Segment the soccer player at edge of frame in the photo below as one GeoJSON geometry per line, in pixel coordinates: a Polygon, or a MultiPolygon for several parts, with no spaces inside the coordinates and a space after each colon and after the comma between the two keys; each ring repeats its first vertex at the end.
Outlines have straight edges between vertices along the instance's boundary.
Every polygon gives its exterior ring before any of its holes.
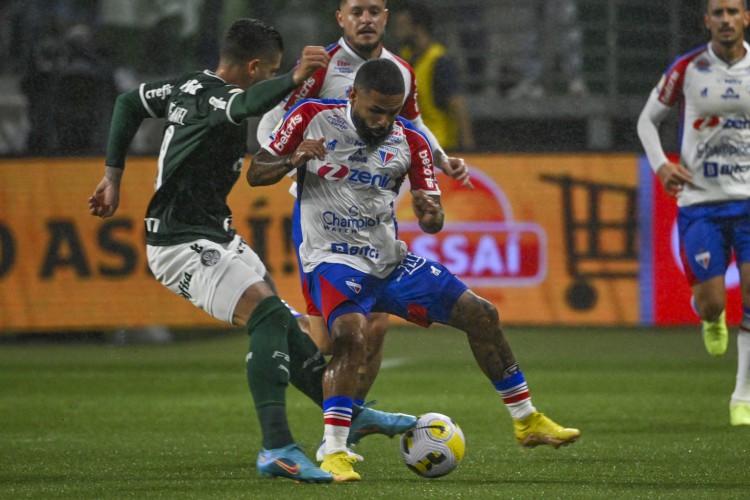
{"type": "MultiPolygon", "coordinates": [[[[261,145],[272,135],[287,111],[304,98],[346,99],[358,69],[368,60],[380,58],[391,60],[397,64],[406,83],[407,91],[404,95],[401,114],[415,124],[427,137],[433,147],[433,152],[439,159],[438,164],[445,173],[469,188],[473,188],[468,167],[462,158],[449,157],[443,150],[434,135],[423,122],[417,103],[417,83],[413,68],[404,60],[396,56],[384,47],[383,40],[389,15],[386,0],[340,0],[335,16],[343,32],[338,42],[327,47],[327,51],[331,59],[327,66],[316,71],[281,103],[262,117],[257,130],[257,140],[261,145]]],[[[366,331],[368,352],[358,374],[358,388],[355,400],[357,404],[364,404],[365,399],[377,376],[382,359],[383,344],[388,325],[388,314],[373,312],[368,319],[366,331]]],[[[306,295],[307,317],[300,319],[323,354],[331,354],[331,339],[320,313],[306,295]]],[[[305,289],[304,276],[301,272],[303,295],[305,289]]],[[[322,461],[322,450],[315,456],[322,461]]],[[[296,194],[296,185],[289,190],[296,194]]]]}
{"type": "Polygon", "coordinates": [[[525,379],[502,330],[495,306],[472,291],[443,265],[408,252],[405,243],[397,239],[392,206],[406,176],[410,180],[413,209],[422,230],[433,235],[442,229],[444,216],[429,142],[408,120],[397,116],[402,108],[405,85],[398,66],[387,58],[370,59],[359,68],[348,100],[304,100],[289,111],[276,135],[265,142],[252,161],[246,177],[251,187],[279,183],[289,172],[296,170],[299,187],[295,207],[299,214],[294,231],[299,232],[298,256],[307,279],[307,291],[329,327],[334,348],[324,376],[324,458],[320,467],[341,481],[358,481],[362,477],[353,469],[357,459],[347,452],[346,444],[357,385],[356,375],[365,355],[367,340],[364,333],[370,311],[384,311],[425,327],[436,321],[465,331],[476,362],[502,398],[512,418],[516,440],[523,446],[549,445],[557,447],[577,441],[581,431],[560,426],[535,409],[525,379]],[[329,163],[362,172],[357,178],[330,178],[329,163]]]}
{"type": "MultiPolygon", "coordinates": [[[[329,58],[323,47],[305,46],[299,64],[287,74],[273,78],[280,65],[284,42],[276,29],[254,19],[240,19],[232,23],[222,43],[219,64],[215,71],[206,70],[148,83],[117,97],[111,123],[104,174],[87,204],[92,215],[104,218],[113,216],[119,207],[120,189],[127,149],[145,118],[166,118],[154,196],[150,200],[145,219],[148,264],[156,279],[166,287],[223,322],[245,328],[250,337],[250,349],[245,359],[247,379],[259,420],[263,443],[255,465],[261,476],[290,478],[299,482],[326,483],[335,479],[306,457],[293,438],[287,422],[285,394],[289,381],[322,408],[322,375],[326,362],[308,335],[302,332],[291,312],[275,294],[275,289],[261,260],[231,226],[231,214],[226,198],[238,179],[246,152],[247,118],[269,110],[316,69],[327,65],[329,58]]],[[[358,407],[353,425],[355,441],[370,433],[398,434],[413,426],[413,418],[358,407]]]]}
{"type": "Polygon", "coordinates": [[[735,388],[729,400],[730,425],[750,425],[750,171],[747,167],[750,162],[750,126],[750,45],[746,42],[744,33],[750,22],[750,13],[744,0],[707,0],[704,21],[711,37],[708,43],[675,59],[651,94],[638,120],[638,133],[647,156],[666,193],[677,199],[678,211],[677,221],[683,267],[692,292],[693,307],[702,320],[702,336],[706,350],[713,356],[722,356],[727,350],[729,333],[726,321],[726,291],[725,276],[733,251],[739,270],[743,314],[737,338],[738,362],[735,388]],[[679,104],[682,136],[679,162],[671,162],[664,152],[659,134],[659,126],[675,104],[679,104]]]}

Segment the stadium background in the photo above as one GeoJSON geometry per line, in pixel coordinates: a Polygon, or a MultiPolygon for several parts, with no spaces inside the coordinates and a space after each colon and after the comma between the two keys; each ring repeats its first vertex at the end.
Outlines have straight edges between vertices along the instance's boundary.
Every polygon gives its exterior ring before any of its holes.
{"type": "MultiPolygon", "coordinates": [[[[520,50],[538,21],[535,2],[515,0],[432,0],[439,35],[460,63],[477,140],[477,150],[462,152],[475,168],[478,190],[470,194],[442,179],[449,224],[440,236],[427,238],[403,224],[403,235],[413,246],[440,260],[499,306],[505,321],[513,324],[624,325],[677,325],[697,323],[674,251],[674,202],[663,196],[640,152],[634,121],[651,89],[673,57],[704,41],[700,1],[579,0],[578,20],[583,38],[584,73],[590,92],[581,98],[566,95],[559,70],[544,73],[549,93],[541,100],[509,100],[506,92],[521,79],[520,50]]],[[[147,122],[135,140],[124,186],[123,206],[115,218],[102,222],[87,215],[85,201],[101,174],[103,146],[111,100],[106,92],[87,94],[84,102],[104,112],[88,121],[96,138],[82,155],[56,143],[41,153],[28,144],[33,125],[31,102],[46,95],[24,92],[21,83],[36,47],[44,41],[61,43],[76,25],[92,30],[90,42],[106,56],[114,85],[122,90],[138,82],[215,64],[216,45],[229,21],[240,16],[261,17],[278,26],[285,36],[287,69],[303,45],[334,42],[340,33],[333,17],[337,1],[272,0],[254,2],[199,0],[175,2],[51,1],[3,2],[0,117],[0,335],[118,329],[216,327],[221,325],[153,282],[146,268],[140,222],[153,178],[161,122],[147,122]]],[[[240,181],[230,198],[239,230],[266,259],[285,298],[301,306],[293,256],[287,234],[291,205],[285,186],[252,190],[240,181]]],[[[676,150],[676,117],[664,126],[666,148],[676,150]]],[[[730,322],[738,321],[737,288],[731,290],[730,322]]],[[[398,11],[398,0],[390,1],[389,9],[398,11]]],[[[410,214],[402,209],[401,221],[406,223],[410,214]]],[[[250,150],[258,146],[250,134],[250,150]]]]}

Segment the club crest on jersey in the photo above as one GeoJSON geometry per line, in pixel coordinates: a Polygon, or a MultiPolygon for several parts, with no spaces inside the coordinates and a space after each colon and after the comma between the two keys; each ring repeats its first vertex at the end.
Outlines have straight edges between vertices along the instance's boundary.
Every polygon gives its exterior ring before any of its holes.
{"type": "Polygon", "coordinates": [[[337,140],[335,139],[327,143],[326,144],[326,149],[330,151],[335,151],[337,144],[337,140]]]}
{"type": "Polygon", "coordinates": [[[345,282],[347,286],[347,287],[357,294],[360,293],[361,289],[362,289],[362,285],[353,281],[347,281],[345,282]]]}
{"type": "Polygon", "coordinates": [[[214,265],[218,262],[220,258],[220,254],[218,250],[212,249],[206,249],[201,255],[201,262],[204,266],[209,267],[214,265]]]}
{"type": "Polygon", "coordinates": [[[708,269],[708,267],[710,263],[711,256],[709,251],[705,251],[695,255],[694,260],[704,269],[708,269]]]}
{"type": "Polygon", "coordinates": [[[390,146],[380,146],[378,150],[379,155],[383,165],[387,165],[393,159],[398,156],[398,149],[394,147],[390,146]]]}

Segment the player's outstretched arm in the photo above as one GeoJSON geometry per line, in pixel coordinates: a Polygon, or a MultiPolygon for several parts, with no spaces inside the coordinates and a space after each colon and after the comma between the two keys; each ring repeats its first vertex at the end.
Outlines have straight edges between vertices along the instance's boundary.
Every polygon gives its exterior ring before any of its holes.
{"type": "Polygon", "coordinates": [[[444,221],[444,215],[439,196],[432,195],[428,195],[422,190],[412,190],[412,208],[418,220],[420,228],[425,232],[429,234],[434,234],[438,232],[442,229],[444,221]]]}
{"type": "Polygon", "coordinates": [[[445,174],[458,181],[463,185],[472,189],[474,189],[470,176],[469,169],[463,158],[450,157],[443,153],[442,155],[438,155],[438,165],[445,174]]]}
{"type": "Polygon", "coordinates": [[[260,82],[251,86],[246,92],[231,101],[230,114],[233,120],[239,122],[251,116],[260,116],[271,110],[281,102],[283,98],[303,82],[318,68],[325,67],[328,63],[329,57],[324,47],[308,46],[303,49],[301,58],[296,68],[284,75],[260,82]]]}
{"type": "Polygon", "coordinates": [[[247,171],[246,178],[250,186],[265,186],[277,183],[293,170],[304,165],[311,159],[315,158],[321,160],[325,159],[326,151],[323,138],[316,140],[303,140],[292,154],[278,157],[263,149],[255,154],[247,171]]]}
{"type": "Polygon", "coordinates": [[[327,67],[330,61],[330,58],[325,48],[321,46],[307,46],[303,49],[301,58],[297,66],[293,71],[293,79],[297,87],[301,85],[315,70],[327,67]]]}
{"type": "Polygon", "coordinates": [[[124,169],[107,166],[105,169],[105,175],[97,186],[93,194],[88,200],[88,204],[91,215],[97,216],[103,218],[111,217],[116,211],[119,205],[119,194],[120,182],[124,169]]]}

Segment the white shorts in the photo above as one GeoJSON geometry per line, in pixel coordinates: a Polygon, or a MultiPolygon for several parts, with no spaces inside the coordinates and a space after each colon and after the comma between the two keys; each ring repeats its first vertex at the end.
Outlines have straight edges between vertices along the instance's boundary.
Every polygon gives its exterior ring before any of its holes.
{"type": "Polygon", "coordinates": [[[175,293],[189,300],[195,305],[221,321],[232,323],[234,311],[241,296],[250,286],[262,280],[266,274],[266,268],[258,256],[238,234],[232,241],[222,244],[203,239],[172,246],[155,246],[147,245],[147,258],[150,269],[158,281],[175,293]]]}

